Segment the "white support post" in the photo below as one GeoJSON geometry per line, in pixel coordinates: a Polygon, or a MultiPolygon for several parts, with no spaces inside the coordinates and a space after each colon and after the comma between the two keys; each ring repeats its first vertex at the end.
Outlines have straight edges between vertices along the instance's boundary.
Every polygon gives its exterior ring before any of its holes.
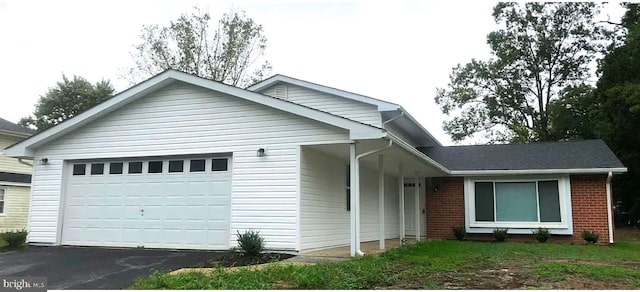
{"type": "Polygon", "coordinates": [[[401,243],[405,236],[405,200],[404,175],[403,170],[403,166],[401,163],[399,166],[399,176],[398,180],[399,190],[399,213],[398,211],[399,217],[399,232],[401,243]]]}
{"type": "Polygon", "coordinates": [[[379,201],[379,249],[384,251],[385,247],[385,196],[384,191],[385,193],[384,174],[384,159],[383,155],[378,155],[378,179],[379,201]]]}
{"type": "Polygon", "coordinates": [[[420,194],[420,185],[419,178],[418,179],[419,172],[417,170],[415,173],[415,189],[414,187],[415,193],[415,225],[416,237],[416,241],[420,241],[421,229],[420,219],[421,217],[420,194]]]}
{"type": "Polygon", "coordinates": [[[357,182],[356,179],[356,147],[355,143],[351,143],[349,147],[350,169],[350,204],[351,208],[350,215],[350,251],[351,257],[355,257],[357,250],[356,226],[357,224],[355,208],[356,206],[355,194],[357,182]]]}

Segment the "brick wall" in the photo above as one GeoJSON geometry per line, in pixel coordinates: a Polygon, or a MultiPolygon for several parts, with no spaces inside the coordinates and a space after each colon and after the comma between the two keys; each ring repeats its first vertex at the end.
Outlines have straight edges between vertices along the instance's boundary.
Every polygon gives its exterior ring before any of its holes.
{"type": "MultiPolygon", "coordinates": [[[[600,243],[608,244],[608,227],[606,201],[606,175],[572,175],[570,179],[571,183],[572,208],[574,236],[558,235],[552,237],[551,241],[562,241],[583,242],[581,234],[583,230],[590,230],[600,234],[600,243]]],[[[427,238],[434,239],[454,239],[452,228],[465,225],[464,214],[464,179],[459,177],[427,178],[426,201],[427,238]],[[434,193],[434,186],[438,186],[438,192],[434,193]]],[[[510,235],[510,240],[525,241],[534,241],[534,237],[527,235],[510,235]]],[[[489,240],[494,237],[490,234],[486,235],[480,234],[469,234],[468,238],[481,240],[485,239],[489,240]]]]}

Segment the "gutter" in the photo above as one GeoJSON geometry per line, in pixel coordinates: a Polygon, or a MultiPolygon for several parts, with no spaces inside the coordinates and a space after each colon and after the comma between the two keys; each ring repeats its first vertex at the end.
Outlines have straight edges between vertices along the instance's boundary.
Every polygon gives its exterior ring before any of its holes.
{"type": "Polygon", "coordinates": [[[355,195],[355,211],[352,206],[352,210],[356,219],[355,222],[355,236],[356,254],[359,256],[365,256],[364,252],[361,251],[360,246],[360,182],[360,168],[359,164],[361,158],[382,152],[390,148],[393,143],[392,139],[387,138],[389,142],[386,146],[360,154],[355,157],[355,180],[356,184],[355,185],[356,189],[354,193],[355,195]]]}
{"type": "Polygon", "coordinates": [[[611,171],[608,174],[606,182],[607,209],[608,221],[609,244],[612,245],[614,244],[613,227],[612,204],[612,199],[611,182],[613,174],[611,171]]]}
{"type": "Polygon", "coordinates": [[[24,165],[26,165],[30,167],[33,167],[33,164],[23,161],[23,158],[18,158],[18,160],[17,158],[18,162],[24,165]]]}

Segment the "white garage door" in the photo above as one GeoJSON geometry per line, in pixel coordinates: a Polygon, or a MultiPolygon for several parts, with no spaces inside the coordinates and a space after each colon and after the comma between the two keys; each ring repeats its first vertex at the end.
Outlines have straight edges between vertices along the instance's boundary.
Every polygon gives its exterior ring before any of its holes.
{"type": "Polygon", "coordinates": [[[229,247],[230,196],[231,192],[230,158],[194,157],[160,158],[150,158],[126,161],[122,160],[75,162],[70,162],[65,190],[62,235],[62,244],[69,245],[170,248],[214,249],[225,249],[229,247]]]}

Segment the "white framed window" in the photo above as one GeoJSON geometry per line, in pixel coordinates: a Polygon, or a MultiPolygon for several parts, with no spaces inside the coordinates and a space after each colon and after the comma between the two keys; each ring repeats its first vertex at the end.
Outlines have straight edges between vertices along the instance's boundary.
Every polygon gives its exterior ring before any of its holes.
{"type": "Polygon", "coordinates": [[[491,232],[495,228],[509,228],[512,233],[526,233],[531,234],[532,229],[539,228],[547,228],[555,234],[572,234],[570,180],[568,176],[540,176],[536,177],[528,176],[521,177],[465,178],[465,203],[467,232],[491,232]]]}
{"type": "Polygon", "coordinates": [[[0,215],[4,215],[5,213],[5,207],[6,193],[6,189],[4,188],[0,188],[0,215]]]}

